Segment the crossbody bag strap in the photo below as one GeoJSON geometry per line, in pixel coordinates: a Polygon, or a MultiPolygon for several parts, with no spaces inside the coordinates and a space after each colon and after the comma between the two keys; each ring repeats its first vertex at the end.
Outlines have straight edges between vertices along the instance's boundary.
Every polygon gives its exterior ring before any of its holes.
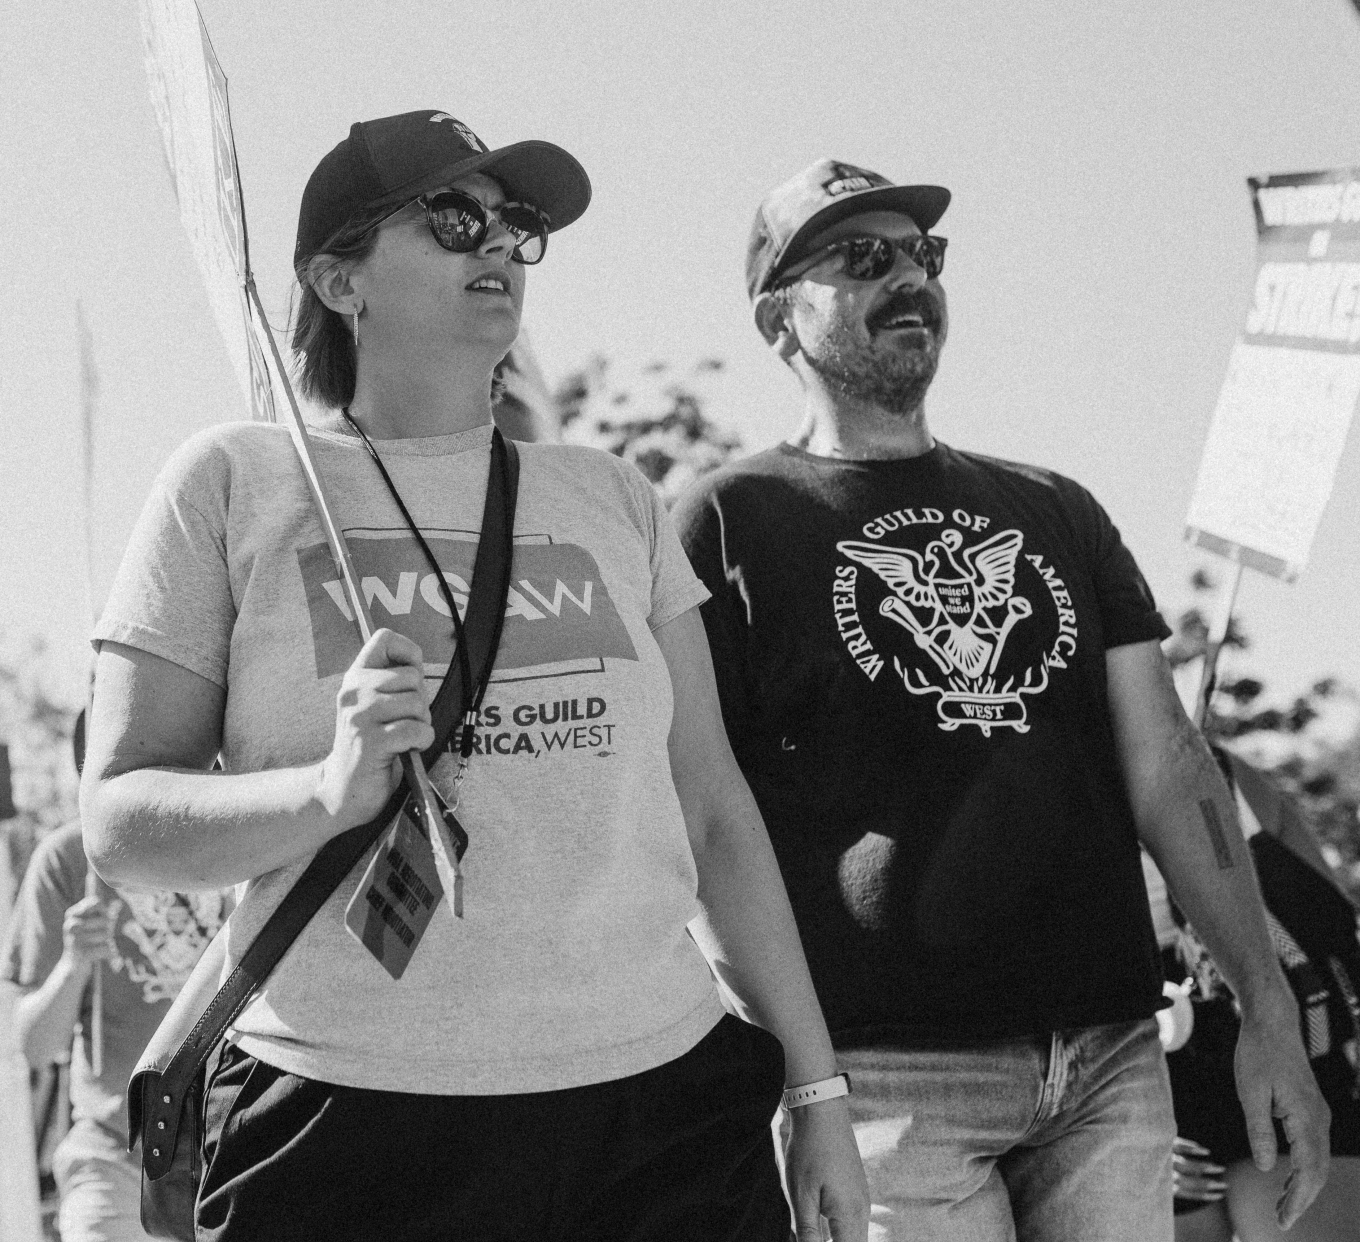
{"type": "MultiPolygon", "coordinates": [[[[183,1100],[199,1069],[228,1028],[312,918],[401,809],[409,793],[403,781],[375,819],[338,835],[321,849],[261,929],[157,1080],[155,1098],[129,1102],[135,1118],[140,1112],[143,1126],[132,1125],[130,1146],[140,1129],[163,1134],[168,1141],[156,1144],[157,1156],[144,1145],[143,1162],[149,1176],[156,1178],[171,1165],[183,1100]]],[[[496,429],[492,441],[492,459],[482,525],[464,622],[473,685],[464,685],[459,660],[454,658],[431,708],[436,741],[422,756],[430,767],[449,746],[454,730],[467,711],[474,710],[489,679],[500,637],[510,579],[519,464],[516,447],[496,429]]]]}

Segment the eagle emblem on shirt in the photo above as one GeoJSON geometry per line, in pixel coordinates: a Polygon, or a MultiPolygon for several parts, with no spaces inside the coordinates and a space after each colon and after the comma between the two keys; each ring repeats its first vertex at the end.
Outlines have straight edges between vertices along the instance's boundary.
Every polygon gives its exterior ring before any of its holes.
{"type": "Polygon", "coordinates": [[[963,536],[957,529],[946,529],[921,552],[854,541],[838,542],[837,550],[872,569],[893,592],[881,604],[880,612],[902,626],[945,674],[959,673],[970,680],[995,669],[1012,626],[1032,613],[1028,600],[1014,595],[1016,561],[1024,538],[1018,530],[1003,531],[971,549],[963,549],[963,536]],[[1005,616],[994,623],[987,610],[1004,607],[1005,616]]]}
{"type": "Polygon", "coordinates": [[[1023,733],[1029,730],[1024,696],[1038,693],[1047,687],[1047,665],[1043,665],[1037,678],[1029,669],[1017,686],[1014,676],[998,684],[1002,659],[1013,630],[1033,616],[1032,602],[1016,592],[1017,565],[1023,545],[1023,532],[1009,528],[968,547],[963,530],[949,527],[936,531],[921,550],[853,539],[835,544],[841,554],[871,571],[887,589],[876,611],[905,631],[922,657],[892,660],[909,694],[935,696],[940,728],[948,732],[973,723],[988,737],[994,727],[1009,727],[1023,733]]]}

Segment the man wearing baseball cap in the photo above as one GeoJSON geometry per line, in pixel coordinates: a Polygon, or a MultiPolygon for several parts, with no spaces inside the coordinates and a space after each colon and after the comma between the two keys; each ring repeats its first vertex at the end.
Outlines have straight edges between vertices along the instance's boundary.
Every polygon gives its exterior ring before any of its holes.
{"type": "Polygon", "coordinates": [[[703,479],[676,510],[686,551],[714,597],[703,607],[729,735],[772,836],[840,1063],[853,1082],[852,1108],[880,1239],[1170,1240],[1173,1118],[1154,1012],[1162,1005],[1162,979],[1141,875],[1139,842],[1150,851],[1242,1004],[1237,1080],[1258,1163],[1275,1159],[1274,1114],[1292,1145],[1293,1172],[1278,1213],[1286,1226],[1304,1211],[1325,1179],[1328,1118],[1300,1045],[1297,1008],[1274,957],[1231,795],[1177,698],[1158,642],[1169,634],[1142,576],[1105,511],[1083,487],[1051,471],[957,450],[931,435],[924,404],[948,334],[943,238],[931,234],[951,196],[938,185],[896,185],[877,173],[828,158],[771,191],[755,215],[745,269],[757,329],[803,386],[803,422],[791,440],[703,479]]]}

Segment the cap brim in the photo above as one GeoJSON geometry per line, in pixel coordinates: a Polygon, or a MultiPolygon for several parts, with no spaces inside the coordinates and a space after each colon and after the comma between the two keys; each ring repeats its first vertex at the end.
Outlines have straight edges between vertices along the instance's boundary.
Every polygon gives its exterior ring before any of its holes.
{"type": "Polygon", "coordinates": [[[546,141],[528,140],[490,151],[475,154],[392,190],[375,207],[394,206],[464,176],[479,172],[494,176],[502,185],[509,200],[530,202],[547,215],[551,232],[565,227],[583,215],[591,199],[590,181],[582,165],[564,149],[546,141]]]}
{"type": "Polygon", "coordinates": [[[828,228],[846,218],[872,211],[886,211],[904,214],[911,218],[922,232],[927,232],[941,219],[951,200],[951,192],[943,187],[931,185],[885,186],[859,192],[827,206],[804,222],[791,237],[764,282],[767,289],[781,272],[811,252],[811,242],[828,228]]]}

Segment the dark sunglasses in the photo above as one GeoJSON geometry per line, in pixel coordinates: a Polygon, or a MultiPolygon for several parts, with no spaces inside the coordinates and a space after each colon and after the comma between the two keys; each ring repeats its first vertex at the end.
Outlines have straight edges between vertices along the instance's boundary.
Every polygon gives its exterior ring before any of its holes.
{"type": "Polygon", "coordinates": [[[937,279],[942,272],[947,239],[940,236],[921,234],[897,239],[869,236],[847,238],[826,246],[797,267],[800,275],[828,254],[843,253],[845,273],[854,280],[867,281],[880,279],[888,274],[895,264],[897,250],[902,251],[912,263],[924,270],[928,279],[937,279]]]}
{"type": "Polygon", "coordinates": [[[522,265],[536,265],[544,257],[550,224],[547,215],[529,203],[509,202],[490,210],[470,195],[454,190],[445,190],[421,196],[413,201],[423,208],[430,232],[441,247],[455,253],[473,252],[482,244],[489,226],[489,217],[495,217],[516,242],[510,258],[522,265]]]}

